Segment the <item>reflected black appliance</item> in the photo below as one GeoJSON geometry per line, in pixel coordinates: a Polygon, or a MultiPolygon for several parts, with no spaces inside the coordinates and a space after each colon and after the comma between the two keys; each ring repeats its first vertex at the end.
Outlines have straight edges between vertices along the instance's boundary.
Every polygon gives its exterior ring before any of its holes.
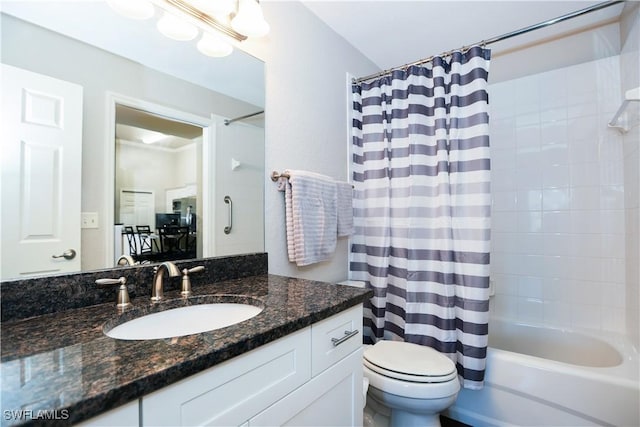
{"type": "Polygon", "coordinates": [[[181,216],[179,213],[155,213],[156,224],[156,228],[162,228],[168,226],[180,226],[181,216]]]}

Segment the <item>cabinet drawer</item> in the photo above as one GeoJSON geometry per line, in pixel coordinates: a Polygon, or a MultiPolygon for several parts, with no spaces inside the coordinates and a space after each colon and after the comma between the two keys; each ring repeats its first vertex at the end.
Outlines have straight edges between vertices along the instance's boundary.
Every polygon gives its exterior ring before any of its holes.
{"type": "Polygon", "coordinates": [[[361,304],[347,310],[315,324],[311,326],[312,344],[312,375],[315,376],[362,346],[362,336],[363,306],[361,304]]]}
{"type": "Polygon", "coordinates": [[[310,328],[309,327],[225,362],[151,394],[142,398],[142,415],[143,425],[166,426],[202,425],[240,425],[245,422],[252,416],[278,400],[310,379],[310,328]]]}

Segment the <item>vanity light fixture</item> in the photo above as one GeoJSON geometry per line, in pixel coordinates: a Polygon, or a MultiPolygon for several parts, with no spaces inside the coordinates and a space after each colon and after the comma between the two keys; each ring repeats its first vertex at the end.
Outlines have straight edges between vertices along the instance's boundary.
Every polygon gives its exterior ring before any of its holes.
{"type": "Polygon", "coordinates": [[[231,45],[223,40],[222,38],[214,34],[208,33],[203,33],[203,34],[197,45],[198,50],[203,54],[212,57],[222,57],[227,56],[232,53],[233,49],[231,45]]]}
{"type": "Polygon", "coordinates": [[[174,15],[169,12],[165,11],[162,16],[157,22],[157,29],[165,36],[174,40],[181,41],[186,41],[193,40],[198,34],[198,28],[193,24],[174,15]]]}
{"type": "Polygon", "coordinates": [[[265,35],[269,32],[270,28],[268,24],[265,20],[260,5],[254,0],[238,0],[238,12],[231,21],[231,27],[236,31],[249,37],[261,37],[265,35]]]}
{"type": "Polygon", "coordinates": [[[213,57],[220,57],[229,55],[233,50],[232,41],[241,42],[250,37],[261,37],[267,34],[270,29],[269,25],[265,20],[258,0],[107,0],[108,4],[117,12],[132,19],[148,19],[155,15],[160,16],[157,23],[158,30],[164,35],[175,40],[185,41],[194,39],[201,33],[197,46],[198,50],[205,55],[213,57]],[[155,13],[157,8],[162,13],[155,13]]]}

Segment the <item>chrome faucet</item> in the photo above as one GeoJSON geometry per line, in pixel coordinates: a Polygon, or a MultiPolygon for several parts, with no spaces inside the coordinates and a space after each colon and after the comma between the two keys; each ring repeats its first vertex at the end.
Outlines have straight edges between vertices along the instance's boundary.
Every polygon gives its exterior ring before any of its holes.
{"type": "Polygon", "coordinates": [[[135,260],[129,255],[123,255],[118,258],[116,265],[119,266],[135,265],[137,264],[135,260]]]}
{"type": "Polygon", "coordinates": [[[180,270],[176,266],[175,264],[169,261],[165,261],[156,268],[154,277],[152,291],[151,300],[155,302],[159,301],[163,299],[163,285],[165,273],[171,277],[180,276],[181,274],[180,270]]]}

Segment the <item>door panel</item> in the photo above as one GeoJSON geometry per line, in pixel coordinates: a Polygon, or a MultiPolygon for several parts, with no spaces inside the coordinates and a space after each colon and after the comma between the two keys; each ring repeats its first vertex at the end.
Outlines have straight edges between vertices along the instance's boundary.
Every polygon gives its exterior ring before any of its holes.
{"type": "Polygon", "coordinates": [[[4,279],[28,277],[32,275],[79,271],[81,267],[80,260],[81,161],[82,131],[82,88],[77,85],[10,66],[2,64],[2,114],[1,203],[0,208],[2,220],[0,232],[2,243],[0,277],[4,279]],[[77,254],[73,257],[55,257],[71,249],[77,254]]]}

